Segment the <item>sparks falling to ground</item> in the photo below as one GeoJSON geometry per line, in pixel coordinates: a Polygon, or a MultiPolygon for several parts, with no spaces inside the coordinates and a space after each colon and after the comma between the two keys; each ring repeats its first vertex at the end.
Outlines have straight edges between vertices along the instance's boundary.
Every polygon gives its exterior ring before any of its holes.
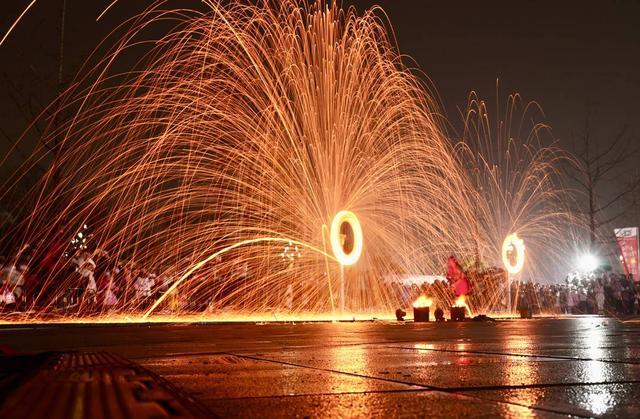
{"type": "MultiPolygon", "coordinates": [[[[503,235],[516,231],[527,240],[529,261],[556,259],[553,250],[536,244],[561,239],[570,215],[559,199],[564,193],[555,164],[563,158],[557,150],[503,131],[493,138],[482,102],[472,102],[462,142],[451,141],[443,127],[447,126],[427,87],[402,62],[377,8],[361,14],[321,2],[303,6],[292,0],[256,4],[207,2],[207,11],[165,10],[161,1],[123,25],[115,34],[115,47],[95,64],[86,66],[56,104],[56,116],[43,137],[42,146],[6,186],[5,191],[36,162],[54,158],[47,173],[26,200],[33,211],[12,233],[19,244],[30,243],[31,257],[40,267],[56,242],[61,253],[40,270],[26,316],[36,318],[58,312],[76,319],[130,318],[127,314],[146,320],[169,313],[171,317],[199,313],[210,318],[330,318],[392,312],[399,303],[396,293],[383,279],[393,274],[441,272],[448,255],[455,254],[469,260],[479,257],[499,265],[503,235]],[[112,272],[118,265],[126,273],[117,285],[118,302],[109,306],[79,303],[71,312],[60,309],[60,299],[80,281],[71,266],[74,236],[82,251],[85,242],[112,272]],[[175,24],[172,32],[153,43],[139,64],[125,72],[116,70],[122,56],[137,52],[148,28],[161,21],[175,24]],[[141,298],[133,292],[137,270],[155,274],[163,290],[141,298]]],[[[494,282],[480,283],[467,302],[474,310],[493,310],[504,290],[494,282]]],[[[432,297],[445,306],[453,304],[453,297],[442,292],[432,297]]]]}

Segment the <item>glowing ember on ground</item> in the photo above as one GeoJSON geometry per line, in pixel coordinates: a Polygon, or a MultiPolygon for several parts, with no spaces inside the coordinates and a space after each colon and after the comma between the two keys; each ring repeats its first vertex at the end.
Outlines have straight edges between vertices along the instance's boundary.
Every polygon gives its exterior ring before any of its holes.
{"type": "Polygon", "coordinates": [[[465,295],[461,295],[455,300],[454,307],[466,307],[466,300],[465,295]]]}
{"type": "Polygon", "coordinates": [[[453,307],[464,307],[469,316],[472,317],[473,315],[471,310],[468,304],[467,305],[467,300],[465,295],[460,295],[455,301],[453,307]]]}
{"type": "Polygon", "coordinates": [[[433,304],[433,299],[429,298],[424,295],[421,295],[414,301],[413,306],[414,308],[418,308],[429,307],[433,304]]]}

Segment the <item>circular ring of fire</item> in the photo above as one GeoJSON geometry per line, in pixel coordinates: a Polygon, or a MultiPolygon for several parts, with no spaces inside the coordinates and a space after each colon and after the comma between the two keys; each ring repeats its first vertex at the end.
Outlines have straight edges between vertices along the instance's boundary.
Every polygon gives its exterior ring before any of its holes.
{"type": "Polygon", "coordinates": [[[350,211],[342,210],[335,215],[332,221],[330,231],[330,242],[334,255],[340,264],[347,266],[355,264],[358,260],[362,252],[363,246],[363,235],[360,223],[355,214],[350,211]]]}
{"type": "Polygon", "coordinates": [[[502,246],[502,261],[507,271],[511,274],[517,274],[522,270],[525,260],[525,247],[522,239],[518,237],[517,233],[507,235],[502,246]],[[515,251],[515,261],[512,255],[515,251]]]}

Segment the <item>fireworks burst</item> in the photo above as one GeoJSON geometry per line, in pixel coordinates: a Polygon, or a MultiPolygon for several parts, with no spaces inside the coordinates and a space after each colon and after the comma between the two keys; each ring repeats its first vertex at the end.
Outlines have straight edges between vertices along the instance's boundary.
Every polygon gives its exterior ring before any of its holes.
{"type": "MultiPolygon", "coordinates": [[[[18,228],[24,243],[34,238],[43,240],[32,246],[36,260],[48,252],[51,243],[68,242],[86,225],[91,231],[91,247],[108,255],[109,263],[153,271],[169,285],[151,306],[123,294],[113,311],[83,312],[79,315],[103,317],[115,312],[155,314],[171,308],[172,313],[205,312],[221,320],[221,312],[249,315],[286,312],[295,316],[335,314],[338,295],[343,291],[349,315],[387,311],[398,303],[383,278],[389,274],[441,272],[448,254],[477,255],[498,260],[505,231],[517,231],[527,242],[528,257],[537,252],[535,238],[557,237],[566,212],[558,206],[561,190],[553,178],[558,154],[554,149],[517,143],[508,132],[500,131],[497,138],[507,149],[483,150],[468,139],[456,146],[446,137],[438,108],[421,81],[404,66],[375,8],[361,15],[320,1],[304,7],[292,0],[254,4],[206,2],[207,11],[165,10],[161,1],[124,25],[115,47],[94,66],[84,69],[61,98],[56,112],[65,123],[49,126],[41,148],[25,166],[25,171],[39,159],[48,159],[44,145],[56,144],[56,157],[32,196],[32,215],[18,228]],[[138,50],[148,27],[160,22],[173,24],[172,32],[153,42],[143,61],[124,72],[118,71],[123,57],[138,50]],[[511,162],[525,163],[526,167],[495,167],[495,160],[506,153],[511,162]],[[349,215],[347,222],[332,227],[336,214],[349,215]]],[[[61,295],[79,280],[73,275],[60,275],[71,262],[62,258],[53,270],[41,273],[39,291],[31,305],[39,314],[53,311],[61,295]]],[[[485,110],[479,105],[477,114],[469,114],[466,134],[485,133],[485,110]]]]}
{"type": "MultiPolygon", "coordinates": [[[[485,102],[472,93],[465,116],[465,129],[462,140],[456,150],[461,162],[466,168],[475,199],[473,227],[476,231],[478,256],[480,260],[488,262],[492,266],[503,266],[519,280],[541,282],[562,278],[571,270],[571,262],[567,256],[573,253],[581,221],[571,209],[572,194],[564,185],[564,177],[560,168],[572,161],[572,157],[565,151],[558,147],[551,134],[550,128],[541,122],[541,112],[536,103],[524,103],[518,94],[509,96],[502,116],[492,120],[485,102]],[[517,255],[507,266],[503,260],[503,243],[507,237],[515,237],[517,255]]],[[[486,300],[479,308],[485,310],[498,303],[505,293],[503,288],[481,289],[486,300]]]]}

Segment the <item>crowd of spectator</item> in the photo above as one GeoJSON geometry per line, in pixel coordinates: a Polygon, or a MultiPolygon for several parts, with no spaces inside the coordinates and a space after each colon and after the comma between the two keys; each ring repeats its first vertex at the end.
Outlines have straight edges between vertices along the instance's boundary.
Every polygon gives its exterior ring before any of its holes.
{"type": "Polygon", "coordinates": [[[519,308],[529,308],[533,313],[566,314],[602,314],[619,316],[640,314],[639,306],[640,298],[638,284],[626,275],[609,272],[581,274],[575,273],[568,275],[562,283],[549,285],[529,282],[513,282],[511,288],[511,294],[516,298],[515,302],[519,308]]]}
{"type": "MultiPolygon", "coordinates": [[[[151,270],[112,261],[107,252],[95,249],[91,252],[85,249],[78,249],[74,255],[61,255],[64,246],[52,245],[51,250],[40,258],[34,258],[26,245],[13,259],[0,256],[0,311],[23,311],[42,308],[37,306],[36,301],[47,302],[47,309],[65,312],[74,311],[85,313],[107,312],[124,308],[143,311],[170,289],[175,279],[165,274],[161,276],[151,270]],[[57,286],[61,280],[64,287],[57,286]]],[[[568,275],[561,283],[551,284],[513,281],[508,288],[505,272],[496,269],[487,271],[482,275],[469,275],[469,282],[465,291],[468,305],[483,312],[503,312],[507,310],[527,309],[534,314],[599,314],[618,316],[640,314],[640,297],[638,284],[625,275],[607,272],[568,275]]],[[[413,284],[390,283],[391,291],[399,306],[407,308],[421,295],[433,297],[435,304],[445,309],[451,306],[460,293],[453,281],[444,279],[429,283],[413,284]]],[[[190,309],[197,311],[206,309],[206,303],[179,301],[176,291],[164,304],[163,310],[190,309]]]]}
{"type": "Polygon", "coordinates": [[[145,309],[172,285],[173,278],[161,278],[153,271],[136,267],[132,264],[113,263],[106,252],[99,250],[91,252],[85,249],[78,250],[74,256],[52,258],[49,254],[38,260],[26,249],[22,249],[17,257],[9,259],[0,256],[0,311],[23,311],[40,308],[66,312],[70,310],[86,313],[115,310],[125,306],[133,306],[141,310],[145,309]],[[46,307],[36,307],[36,301],[42,302],[46,307]],[[64,284],[62,288],[56,282],[64,284]]]}

